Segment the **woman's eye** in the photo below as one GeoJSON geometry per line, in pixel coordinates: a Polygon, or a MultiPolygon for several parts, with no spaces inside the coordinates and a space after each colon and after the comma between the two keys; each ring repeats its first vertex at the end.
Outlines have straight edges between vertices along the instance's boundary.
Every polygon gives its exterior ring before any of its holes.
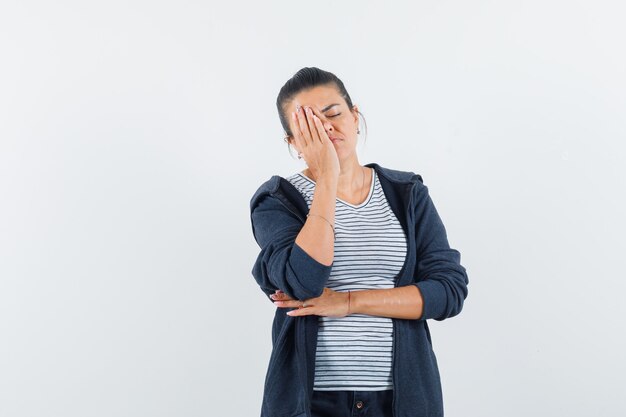
{"type": "Polygon", "coordinates": [[[341,115],[341,113],[337,113],[339,114],[333,115],[328,116],[329,118],[334,117],[341,115]]]}

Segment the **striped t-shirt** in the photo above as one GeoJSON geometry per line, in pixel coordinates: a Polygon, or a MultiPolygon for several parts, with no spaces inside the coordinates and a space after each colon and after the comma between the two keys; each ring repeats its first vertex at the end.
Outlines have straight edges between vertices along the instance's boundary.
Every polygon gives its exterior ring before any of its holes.
{"type": "MultiPolygon", "coordinates": [[[[333,266],[326,286],[336,291],[356,291],[370,289],[392,288],[406,258],[406,237],[401,225],[388,204],[375,170],[371,169],[372,181],[368,196],[361,204],[354,205],[337,198],[335,213],[335,229],[336,233],[333,266]]],[[[392,318],[353,313],[343,318],[318,316],[319,325],[315,365],[314,390],[326,391],[335,390],[368,390],[375,391],[393,389],[392,376],[392,357],[393,327],[392,318]]],[[[314,196],[315,182],[299,172],[285,178],[300,191],[310,208],[314,196]]]]}

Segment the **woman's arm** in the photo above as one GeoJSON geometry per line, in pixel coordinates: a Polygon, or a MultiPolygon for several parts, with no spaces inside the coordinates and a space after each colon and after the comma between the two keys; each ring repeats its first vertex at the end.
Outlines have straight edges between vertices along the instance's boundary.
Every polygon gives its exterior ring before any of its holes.
{"type": "Polygon", "coordinates": [[[460,262],[460,252],[450,247],[447,237],[447,232],[429,193],[428,187],[419,181],[414,189],[415,209],[416,222],[415,227],[417,250],[417,261],[415,273],[415,281],[410,285],[418,287],[423,298],[423,314],[420,320],[434,319],[440,321],[458,315],[461,311],[465,300],[468,294],[468,285],[469,281],[466,269],[460,262]]]}
{"type": "Polygon", "coordinates": [[[313,198],[307,219],[295,241],[299,246],[313,258],[322,264],[328,266],[332,265],[334,257],[334,233],[332,228],[335,223],[335,205],[337,190],[337,184],[338,180],[332,176],[324,176],[317,180],[313,198]]]}
{"type": "Polygon", "coordinates": [[[375,289],[356,291],[351,291],[351,313],[358,313],[392,318],[407,319],[418,319],[422,316],[423,302],[419,288],[413,285],[397,287],[386,289],[375,289]]]}
{"type": "Polygon", "coordinates": [[[330,274],[334,253],[334,231],[325,220],[311,214],[319,214],[334,224],[334,210],[337,182],[331,178],[321,177],[316,186],[309,216],[303,226],[300,219],[288,210],[278,198],[268,195],[256,199],[256,193],[251,202],[251,219],[254,236],[261,249],[251,273],[263,291],[268,295],[278,287],[297,299],[304,299],[320,295],[330,274]]]}
{"type": "Polygon", "coordinates": [[[419,288],[413,285],[384,289],[377,289],[350,291],[349,295],[347,291],[338,292],[325,287],[321,296],[305,300],[307,307],[302,308],[303,301],[293,299],[283,292],[277,292],[269,296],[274,300],[276,307],[287,308],[297,308],[286,313],[291,316],[315,315],[337,317],[343,317],[347,315],[349,306],[349,314],[358,313],[392,318],[409,319],[418,319],[422,316],[423,302],[419,288]]]}
{"type": "Polygon", "coordinates": [[[254,236],[261,249],[258,255],[251,272],[260,287],[268,296],[279,289],[299,300],[320,296],[330,275],[331,267],[316,260],[295,242],[303,227],[302,219],[290,211],[277,197],[270,195],[259,197],[254,196],[251,202],[251,219],[254,236]]]}

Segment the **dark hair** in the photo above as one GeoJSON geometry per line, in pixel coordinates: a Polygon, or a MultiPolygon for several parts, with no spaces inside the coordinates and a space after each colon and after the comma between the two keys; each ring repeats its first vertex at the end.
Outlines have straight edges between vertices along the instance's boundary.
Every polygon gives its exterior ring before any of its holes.
{"type": "MultiPolygon", "coordinates": [[[[283,86],[280,90],[276,100],[276,104],[281,124],[285,132],[285,140],[289,149],[289,143],[286,136],[293,136],[290,130],[287,116],[285,114],[285,107],[299,92],[319,86],[328,85],[334,86],[345,100],[348,107],[352,112],[353,108],[353,103],[342,81],[334,74],[330,72],[322,70],[316,67],[304,67],[294,74],[283,86]]],[[[357,110],[358,115],[362,118],[365,125],[365,131],[367,131],[367,126],[364,118],[361,112],[357,110]]]]}

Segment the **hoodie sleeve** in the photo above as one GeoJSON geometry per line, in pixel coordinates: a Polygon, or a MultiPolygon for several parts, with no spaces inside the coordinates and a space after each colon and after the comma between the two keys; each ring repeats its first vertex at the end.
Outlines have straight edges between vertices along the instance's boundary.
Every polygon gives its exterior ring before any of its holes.
{"type": "Polygon", "coordinates": [[[328,266],[317,261],[294,242],[303,225],[302,220],[286,208],[277,198],[267,194],[251,210],[251,218],[254,237],[261,249],[252,270],[252,274],[264,293],[269,297],[276,289],[280,289],[292,298],[303,300],[320,296],[326,284],[332,268],[332,264],[328,266]]]}
{"type": "Polygon", "coordinates": [[[467,286],[469,282],[466,270],[460,263],[460,254],[457,250],[450,248],[447,238],[446,230],[425,185],[418,181],[414,189],[415,209],[415,227],[417,251],[416,282],[412,284],[417,286],[421,293],[423,300],[423,314],[418,320],[434,319],[440,321],[460,313],[468,293],[467,286]]]}

